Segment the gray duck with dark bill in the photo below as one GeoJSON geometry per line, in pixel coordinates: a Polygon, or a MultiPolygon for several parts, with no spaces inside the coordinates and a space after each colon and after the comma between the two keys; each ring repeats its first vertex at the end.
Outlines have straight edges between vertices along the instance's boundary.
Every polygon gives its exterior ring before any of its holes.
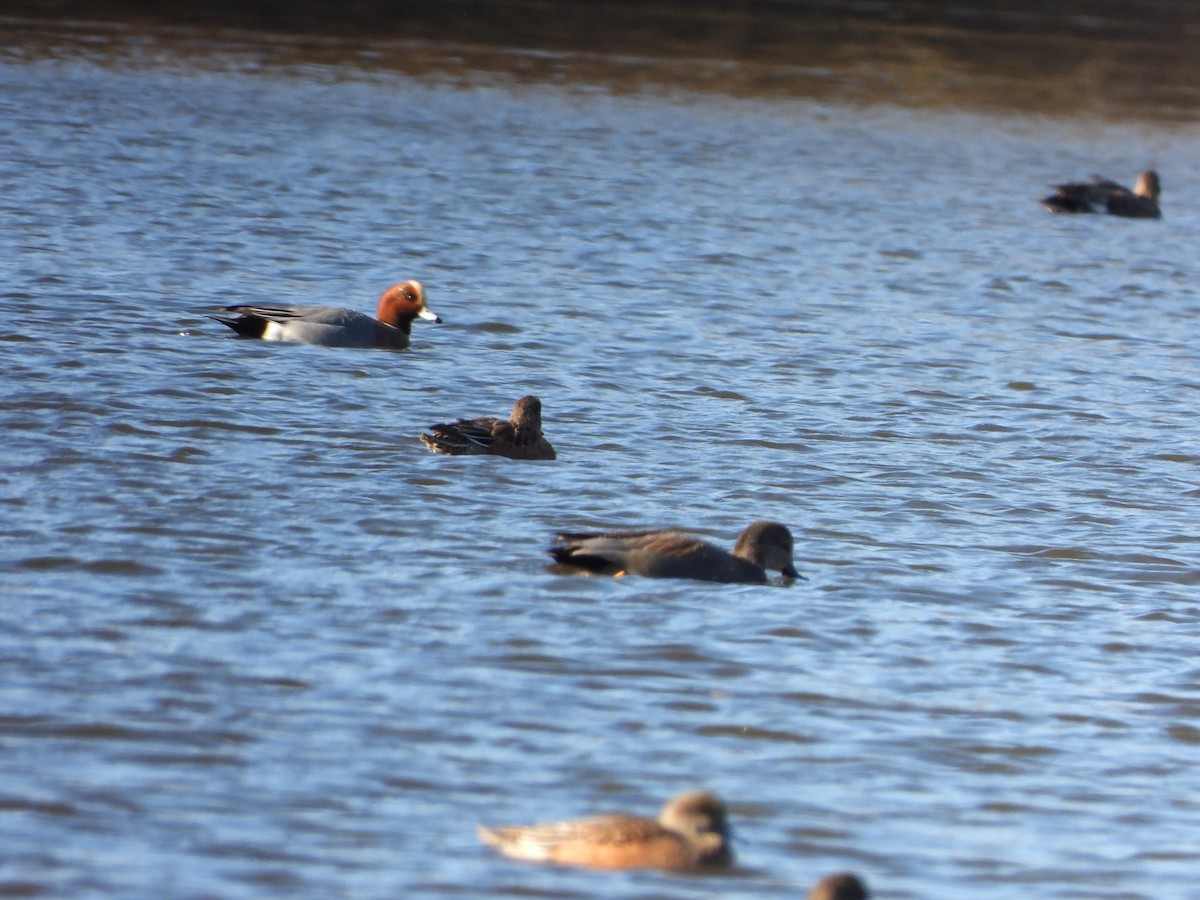
{"type": "Polygon", "coordinates": [[[678,578],[727,583],[767,583],[767,571],[780,571],[787,579],[800,577],[793,564],[794,537],[786,526],[775,522],[759,521],[748,526],[739,537],[732,553],[682,531],[648,531],[604,533],[570,533],[558,535],[548,551],[558,564],[597,574],[619,577],[628,574],[660,578],[678,578]]]}

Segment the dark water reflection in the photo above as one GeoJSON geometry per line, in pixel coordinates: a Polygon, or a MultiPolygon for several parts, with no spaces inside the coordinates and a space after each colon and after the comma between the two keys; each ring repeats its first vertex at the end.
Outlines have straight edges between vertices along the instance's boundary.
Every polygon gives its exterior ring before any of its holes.
{"type": "Polygon", "coordinates": [[[657,85],[746,96],[807,97],[836,102],[951,106],[1118,118],[1195,119],[1200,109],[1200,10],[1193,4],[1152,0],[1147,2],[995,3],[990,4],[783,2],[676,3],[516,2],[377,3],[269,2],[208,4],[85,2],[71,5],[68,22],[108,23],[117,29],[97,36],[94,24],[80,27],[74,47],[58,26],[50,38],[32,21],[45,21],[45,5],[19,3],[0,24],[12,54],[128,55],[129,50],[158,48],[180,56],[205,52],[200,33],[221,41],[223,53],[238,43],[238,30],[256,33],[242,45],[247,58],[267,64],[348,64],[415,75],[440,74],[475,80],[482,73],[538,82],[590,82],[617,91],[657,85]]]}

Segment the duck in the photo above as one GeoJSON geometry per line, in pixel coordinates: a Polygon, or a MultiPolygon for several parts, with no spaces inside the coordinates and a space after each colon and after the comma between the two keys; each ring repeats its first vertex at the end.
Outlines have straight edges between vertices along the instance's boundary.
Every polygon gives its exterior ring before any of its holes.
{"type": "Polygon", "coordinates": [[[380,297],[375,318],[353,310],[329,306],[287,306],[235,305],[224,308],[225,315],[216,314],[210,317],[234,330],[239,336],[275,341],[286,341],[333,347],[383,348],[404,349],[410,345],[411,324],[417,317],[441,324],[441,318],[427,308],[425,290],[419,281],[409,280],[387,288],[380,297]]]}
{"type": "Polygon", "coordinates": [[[421,434],[419,438],[431,452],[450,455],[494,455],[520,460],[556,460],[556,452],[542,432],[541,422],[542,404],[537,396],[527,395],[516,400],[508,420],[491,417],[482,417],[432,425],[429,434],[421,434]]]}
{"type": "Polygon", "coordinates": [[[1106,212],[1113,215],[1132,218],[1161,218],[1161,212],[1158,202],[1161,192],[1161,184],[1157,171],[1147,170],[1140,174],[1132,191],[1118,183],[1098,176],[1093,176],[1090,182],[1078,182],[1056,185],[1056,193],[1040,200],[1046,209],[1052,212],[1069,213],[1083,213],[1106,212]]]}
{"type": "Polygon", "coordinates": [[[731,553],[687,533],[673,530],[600,533],[565,533],[557,535],[548,551],[558,564],[596,574],[619,577],[629,574],[647,577],[689,579],[713,582],[762,584],[768,582],[767,570],[779,570],[785,578],[801,578],[793,563],[794,538],[787,527],[777,522],[755,521],[741,533],[731,553]]]}
{"type": "Polygon", "coordinates": [[[676,795],[663,808],[657,819],[626,814],[614,814],[528,826],[478,827],[478,837],[513,860],[548,863],[602,870],[657,869],[679,871],[689,871],[730,866],[733,861],[731,834],[723,801],[710,790],[693,790],[676,795]]]}
{"type": "Polygon", "coordinates": [[[808,900],[869,900],[869,893],[864,881],[853,873],[843,872],[826,876],[816,883],[808,895],[808,900]]]}

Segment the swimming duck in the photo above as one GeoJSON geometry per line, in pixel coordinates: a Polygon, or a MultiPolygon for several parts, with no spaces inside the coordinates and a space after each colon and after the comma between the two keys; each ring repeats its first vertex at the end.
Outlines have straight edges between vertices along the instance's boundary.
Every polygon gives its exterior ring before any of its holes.
{"type": "Polygon", "coordinates": [[[859,877],[852,873],[837,873],[823,878],[813,887],[808,896],[808,900],[868,900],[869,894],[865,884],[859,877]]]}
{"type": "Polygon", "coordinates": [[[747,527],[739,537],[732,553],[685,533],[677,531],[620,532],[603,534],[559,534],[548,551],[557,563],[599,574],[619,577],[628,574],[662,578],[680,578],[729,583],[767,583],[767,570],[778,570],[788,578],[800,577],[793,564],[793,536],[786,526],[775,522],[758,521],[747,527]]]}
{"type": "Polygon", "coordinates": [[[402,349],[409,346],[412,320],[419,317],[439,324],[442,319],[427,308],[425,292],[419,281],[410,280],[387,288],[380,297],[375,318],[353,310],[328,306],[284,306],[234,305],[225,308],[225,312],[235,315],[212,315],[214,319],[228,326],[242,336],[267,340],[296,342],[335,347],[389,348],[402,349]]]}
{"type": "Polygon", "coordinates": [[[1158,204],[1161,188],[1158,173],[1148,169],[1140,174],[1132,191],[1116,182],[1095,176],[1088,182],[1067,183],[1056,186],[1056,193],[1043,199],[1042,203],[1050,212],[1077,213],[1105,212],[1119,216],[1137,218],[1161,218],[1161,211],[1158,204]]]}
{"type": "Polygon", "coordinates": [[[658,819],[619,814],[537,825],[490,828],[479,826],[478,837],[511,859],[554,863],[597,869],[642,869],[693,870],[701,868],[727,866],[732,863],[731,836],[724,803],[710,791],[689,791],[675,797],[664,806],[658,819]]]}
{"type": "Polygon", "coordinates": [[[490,417],[459,419],[453,423],[443,423],[430,426],[431,434],[420,434],[420,439],[432,452],[453,455],[494,455],[523,460],[556,460],[556,452],[543,434],[541,428],[541,402],[536,396],[526,395],[517,400],[508,420],[490,417]]]}

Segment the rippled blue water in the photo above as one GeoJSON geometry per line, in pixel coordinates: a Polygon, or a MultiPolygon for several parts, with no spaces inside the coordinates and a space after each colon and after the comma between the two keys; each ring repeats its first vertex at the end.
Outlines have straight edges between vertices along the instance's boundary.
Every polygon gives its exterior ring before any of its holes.
{"type": "Polygon", "coordinates": [[[219,47],[197,60],[27,61],[0,64],[2,374],[0,745],[7,775],[0,790],[0,888],[59,896],[799,896],[822,873],[852,867],[886,897],[1168,897],[1195,891],[1200,736],[1198,463],[1195,127],[830,105],[649,90],[622,96],[583,85],[417,78],[340,66],[226,66],[219,47]],[[730,877],[612,876],[511,864],[476,842],[473,824],[557,818],[621,807],[651,813],[674,791],[702,784],[730,800],[741,865],[730,877]],[[784,588],[573,578],[547,572],[544,548],[555,529],[681,524],[728,545],[752,518],[789,523],[807,581],[784,588]],[[416,324],[410,352],[342,351],[241,341],[202,313],[231,302],[336,303],[369,311],[388,283],[420,277],[445,325],[416,324]],[[525,392],[541,396],[557,463],[432,457],[415,440],[422,427],[459,415],[503,414],[525,392]],[[1151,164],[1164,174],[1163,222],[1047,216],[1034,201],[1050,183],[1099,170],[1126,181],[1151,164]]]}

